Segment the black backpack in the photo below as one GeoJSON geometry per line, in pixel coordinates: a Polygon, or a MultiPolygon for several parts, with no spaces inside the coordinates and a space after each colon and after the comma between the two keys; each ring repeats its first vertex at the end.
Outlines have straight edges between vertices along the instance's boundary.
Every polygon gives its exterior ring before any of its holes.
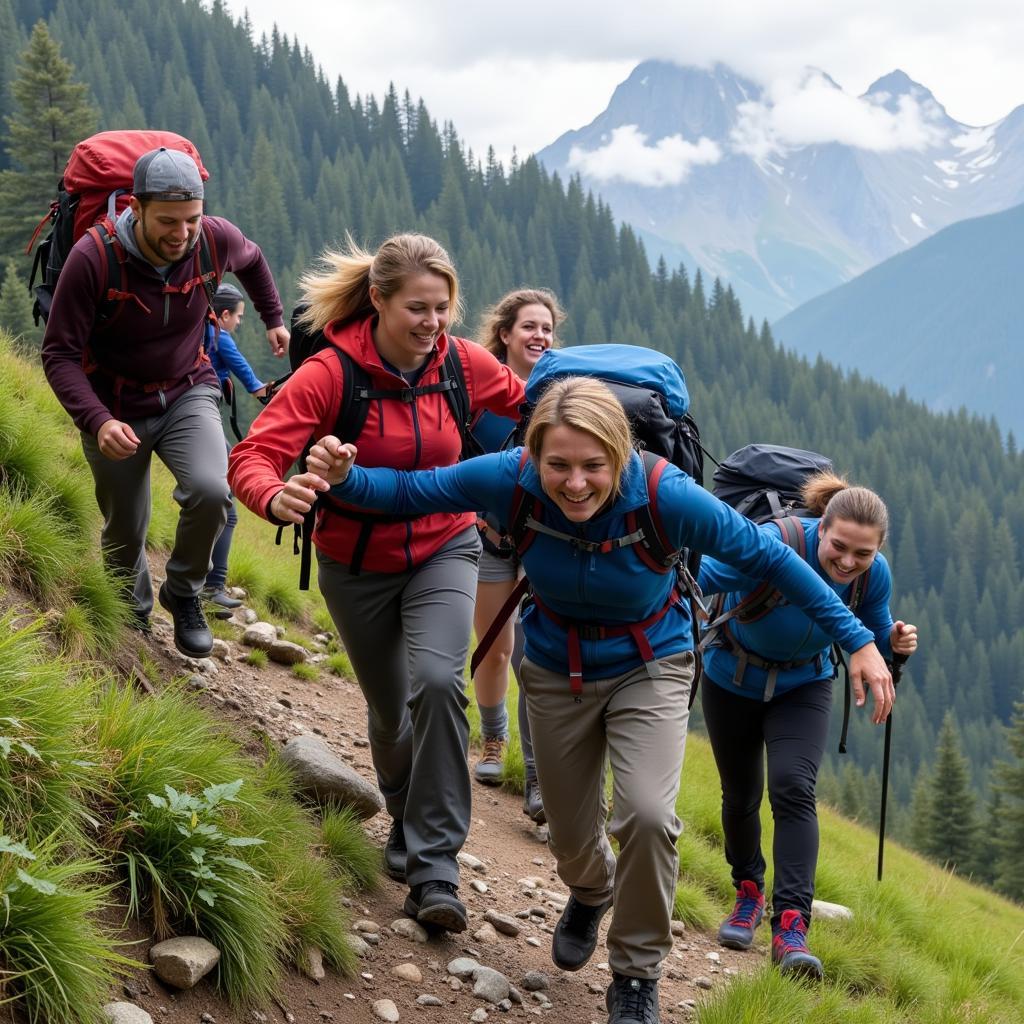
{"type": "MultiPolygon", "coordinates": [[[[308,305],[301,302],[292,312],[289,351],[290,373],[268,385],[264,405],[285,384],[304,361],[324,349],[331,349],[341,364],[343,382],[342,397],[334,432],[342,442],[356,441],[363,430],[371,401],[384,400],[413,402],[421,396],[441,392],[448,403],[462,439],[461,460],[482,454],[482,450],[470,431],[470,401],[458,342],[451,337],[438,382],[399,389],[374,389],[368,372],[347,354],[327,340],[322,330],[311,332],[302,321],[308,305]]],[[[300,556],[300,590],[308,590],[311,566],[312,534],[319,512],[341,515],[362,523],[349,571],[358,576],[375,524],[409,521],[413,517],[355,510],[341,507],[326,495],[320,495],[301,523],[294,526],[293,551],[300,556]]],[[[297,462],[298,472],[305,472],[308,452],[317,439],[312,437],[297,462]]],[[[277,535],[277,544],[281,543],[284,527],[280,526],[277,535]]]]}
{"type": "MultiPolygon", "coordinates": [[[[758,524],[774,521],[779,528],[782,541],[804,559],[806,553],[805,536],[800,517],[812,515],[801,503],[802,488],[816,473],[833,471],[833,462],[825,456],[805,450],[766,444],[751,444],[734,452],[720,463],[714,474],[712,491],[718,498],[758,524]]],[[[774,663],[742,648],[731,632],[729,622],[734,619],[743,624],[759,620],[786,600],[769,582],[762,582],[726,613],[724,609],[727,594],[717,594],[711,602],[708,622],[701,644],[702,649],[715,645],[727,646],[738,659],[737,675],[741,678],[748,664],[768,671],[764,700],[772,699],[777,672],[809,664],[819,657],[774,663]]],[[[832,644],[833,679],[842,665],[845,675],[844,714],[839,747],[840,754],[846,752],[850,707],[850,686],[848,669],[839,645],[832,644]]],[[[854,580],[846,606],[856,615],[867,591],[871,572],[870,568],[854,580]]]]}

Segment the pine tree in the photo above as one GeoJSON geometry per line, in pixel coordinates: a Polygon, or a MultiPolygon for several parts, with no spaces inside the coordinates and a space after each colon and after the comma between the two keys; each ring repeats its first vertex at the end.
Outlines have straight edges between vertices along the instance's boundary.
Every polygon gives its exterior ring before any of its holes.
{"type": "Polygon", "coordinates": [[[73,66],[61,57],[60,46],[51,36],[44,22],[36,24],[11,86],[14,110],[6,119],[8,134],[6,149],[13,166],[0,174],[0,254],[11,255],[23,248],[40,216],[55,192],[56,186],[74,144],[94,130],[97,115],[87,100],[87,87],[74,81],[73,66]]]}
{"type": "Polygon", "coordinates": [[[32,315],[32,300],[24,281],[19,275],[14,260],[8,260],[6,270],[0,292],[0,329],[8,332],[15,341],[30,347],[38,346],[41,334],[40,330],[34,325],[32,315]]]}
{"type": "Polygon", "coordinates": [[[968,765],[961,751],[960,735],[953,714],[947,711],[938,740],[935,768],[931,780],[931,798],[924,840],[924,852],[940,863],[962,873],[970,871],[974,863],[977,822],[974,793],[970,789],[968,765]]]}
{"type": "Polygon", "coordinates": [[[999,798],[1000,810],[995,840],[996,851],[995,884],[1000,891],[1017,900],[1024,898],[1024,795],[1024,701],[1016,705],[1008,743],[1014,760],[996,763],[994,773],[996,781],[995,790],[999,798]]]}

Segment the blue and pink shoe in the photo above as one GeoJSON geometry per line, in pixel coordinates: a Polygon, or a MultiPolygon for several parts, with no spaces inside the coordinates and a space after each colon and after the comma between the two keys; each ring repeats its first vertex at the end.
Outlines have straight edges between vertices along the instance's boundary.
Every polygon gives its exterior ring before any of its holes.
{"type": "Polygon", "coordinates": [[[764,915],[765,898],[755,882],[750,880],[742,880],[736,894],[736,902],[732,913],[722,924],[718,933],[718,942],[728,948],[740,950],[749,949],[753,942],[755,930],[764,915]]]}
{"type": "Polygon", "coordinates": [[[823,979],[823,968],[820,960],[809,952],[806,943],[807,926],[798,910],[794,909],[783,910],[779,923],[773,929],[771,957],[773,962],[777,964],[782,974],[807,977],[816,980],[823,979]]]}

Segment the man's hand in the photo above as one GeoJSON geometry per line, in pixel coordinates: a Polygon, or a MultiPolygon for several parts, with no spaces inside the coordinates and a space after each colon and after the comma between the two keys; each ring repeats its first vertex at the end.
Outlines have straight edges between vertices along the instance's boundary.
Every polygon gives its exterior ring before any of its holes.
{"type": "Polygon", "coordinates": [[[346,479],[357,454],[356,445],[349,443],[342,444],[339,439],[332,435],[327,435],[313,445],[307,457],[307,467],[313,472],[318,474],[331,485],[338,484],[346,479]]]}
{"type": "Polygon", "coordinates": [[[301,524],[306,513],[310,510],[319,492],[328,491],[330,486],[323,478],[311,472],[294,475],[285,484],[284,488],[275,495],[270,504],[270,512],[276,519],[288,522],[301,524]]]}
{"type": "Polygon", "coordinates": [[[290,339],[290,333],[287,328],[282,325],[277,327],[268,329],[266,333],[267,339],[273,354],[279,358],[283,357],[287,352],[290,339]]]}
{"type": "Polygon", "coordinates": [[[108,419],[99,427],[96,436],[100,453],[109,459],[117,461],[122,460],[134,455],[139,445],[140,441],[129,424],[113,419],[108,419]]]}

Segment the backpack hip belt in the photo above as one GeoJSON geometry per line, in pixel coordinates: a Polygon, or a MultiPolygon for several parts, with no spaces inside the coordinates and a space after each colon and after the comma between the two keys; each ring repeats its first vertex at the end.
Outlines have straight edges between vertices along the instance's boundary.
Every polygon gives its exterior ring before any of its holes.
{"type": "Polygon", "coordinates": [[[584,681],[580,640],[592,641],[631,635],[649,674],[652,678],[662,675],[655,653],[646,634],[646,630],[661,620],[673,606],[681,601],[682,596],[677,587],[673,586],[666,602],[659,610],[639,622],[615,625],[575,620],[562,615],[549,607],[534,593],[532,599],[537,609],[567,633],[570,688],[578,702],[582,694],[584,681]]]}
{"type": "Polygon", "coordinates": [[[807,658],[784,661],[776,661],[764,658],[744,648],[734,636],[727,622],[722,622],[719,627],[716,639],[709,644],[701,643],[702,650],[709,646],[724,646],[738,659],[732,682],[738,688],[742,688],[747,667],[751,665],[768,673],[763,699],[765,703],[770,701],[774,694],[778,673],[812,664],[816,664],[816,671],[820,673],[824,664],[821,652],[807,658]]]}

